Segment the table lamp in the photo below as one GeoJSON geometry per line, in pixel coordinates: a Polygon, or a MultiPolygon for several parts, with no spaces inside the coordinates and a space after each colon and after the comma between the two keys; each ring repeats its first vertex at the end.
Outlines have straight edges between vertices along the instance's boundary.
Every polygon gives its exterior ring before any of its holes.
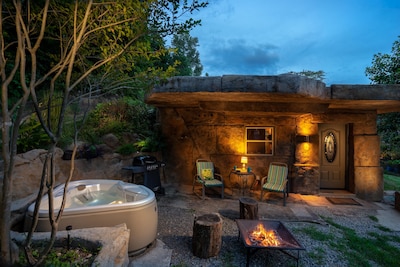
{"type": "Polygon", "coordinates": [[[244,156],[242,157],[241,158],[241,163],[244,165],[242,166],[244,170],[246,167],[247,162],[248,164],[248,158],[244,156]]]}

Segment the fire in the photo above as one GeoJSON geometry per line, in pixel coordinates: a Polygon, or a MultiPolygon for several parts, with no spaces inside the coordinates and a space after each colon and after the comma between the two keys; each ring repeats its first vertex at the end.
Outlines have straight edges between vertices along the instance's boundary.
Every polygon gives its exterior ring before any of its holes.
{"type": "Polygon", "coordinates": [[[263,224],[259,223],[253,231],[249,233],[249,238],[252,243],[259,246],[278,246],[282,243],[280,238],[276,231],[274,230],[266,230],[263,225],[263,224]]]}

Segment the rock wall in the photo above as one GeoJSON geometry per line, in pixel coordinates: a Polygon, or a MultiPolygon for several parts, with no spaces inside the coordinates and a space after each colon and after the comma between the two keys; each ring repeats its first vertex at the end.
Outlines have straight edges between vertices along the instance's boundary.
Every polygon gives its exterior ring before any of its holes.
{"type": "MultiPolygon", "coordinates": [[[[132,161],[132,156],[125,157],[115,153],[107,153],[99,157],[88,160],[86,159],[75,159],[75,167],[72,180],[93,179],[109,179],[130,180],[131,176],[131,172],[121,169],[125,166],[131,165],[132,161]]],[[[24,198],[32,194],[36,194],[39,188],[44,159],[46,154],[46,150],[38,149],[15,156],[15,164],[14,175],[12,183],[13,189],[13,200],[24,198]]],[[[66,181],[70,171],[71,160],[62,160],[63,152],[60,148],[56,150],[55,162],[56,184],[60,184],[66,181]]]]}

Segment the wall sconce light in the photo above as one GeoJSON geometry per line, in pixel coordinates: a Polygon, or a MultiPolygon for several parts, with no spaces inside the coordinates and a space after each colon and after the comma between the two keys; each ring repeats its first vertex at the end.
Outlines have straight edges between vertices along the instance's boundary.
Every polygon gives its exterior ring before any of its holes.
{"type": "Polygon", "coordinates": [[[246,167],[247,162],[248,164],[248,158],[244,156],[242,157],[241,158],[241,162],[243,165],[243,169],[247,168],[246,167]]]}
{"type": "Polygon", "coordinates": [[[310,137],[308,134],[307,136],[303,135],[298,135],[296,136],[296,140],[298,143],[302,143],[306,142],[309,143],[310,141],[310,137]]]}

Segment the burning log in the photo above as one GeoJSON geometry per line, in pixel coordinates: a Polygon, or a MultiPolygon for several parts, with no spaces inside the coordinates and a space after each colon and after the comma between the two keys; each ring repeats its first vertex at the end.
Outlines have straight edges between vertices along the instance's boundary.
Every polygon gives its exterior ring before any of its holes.
{"type": "Polygon", "coordinates": [[[218,213],[213,213],[211,214],[207,214],[197,217],[194,221],[192,243],[193,254],[198,257],[203,258],[207,258],[212,257],[218,255],[221,248],[222,242],[222,219],[218,213]]]}
{"type": "Polygon", "coordinates": [[[259,223],[254,231],[250,231],[248,236],[250,241],[254,244],[253,245],[269,247],[278,247],[282,245],[283,241],[275,230],[266,230],[263,225],[263,224],[259,223]]]}

